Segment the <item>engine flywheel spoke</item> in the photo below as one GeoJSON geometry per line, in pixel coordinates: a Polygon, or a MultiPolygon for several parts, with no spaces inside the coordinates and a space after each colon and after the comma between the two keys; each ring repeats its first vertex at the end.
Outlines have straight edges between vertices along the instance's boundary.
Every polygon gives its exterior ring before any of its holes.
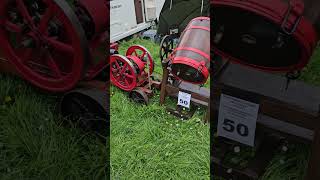
{"type": "Polygon", "coordinates": [[[17,6],[18,9],[21,14],[30,25],[34,27],[35,25],[33,20],[29,13],[27,8],[23,0],[16,0],[17,6]]]}
{"type": "Polygon", "coordinates": [[[60,52],[67,53],[68,55],[72,55],[74,54],[74,50],[72,46],[63,42],[61,42],[51,37],[45,37],[45,38],[49,44],[49,45],[55,49],[60,52]]]}
{"type": "Polygon", "coordinates": [[[19,25],[14,23],[7,20],[6,20],[3,25],[5,28],[7,30],[11,32],[18,33],[22,33],[22,29],[19,25]]]}
{"type": "Polygon", "coordinates": [[[45,12],[41,18],[40,21],[39,26],[39,30],[41,33],[45,33],[48,27],[49,23],[51,19],[54,15],[54,7],[55,6],[51,5],[49,6],[48,6],[45,12]]]}
{"type": "Polygon", "coordinates": [[[48,65],[52,71],[55,75],[56,77],[60,78],[62,77],[62,73],[54,59],[53,59],[51,54],[49,53],[47,53],[47,59],[48,65]]]}

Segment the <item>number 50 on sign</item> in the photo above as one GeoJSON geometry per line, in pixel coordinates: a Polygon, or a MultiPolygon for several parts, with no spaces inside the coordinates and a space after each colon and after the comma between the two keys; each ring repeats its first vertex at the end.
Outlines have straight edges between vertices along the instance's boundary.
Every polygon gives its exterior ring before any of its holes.
{"type": "Polygon", "coordinates": [[[240,143],[249,145],[250,146],[254,146],[255,134],[257,118],[258,114],[259,104],[254,103],[247,101],[234,97],[228,95],[222,94],[220,100],[219,114],[218,121],[218,130],[217,134],[220,136],[231,139],[240,143]]]}
{"type": "Polygon", "coordinates": [[[179,91],[178,98],[178,105],[180,105],[187,108],[191,108],[190,107],[191,94],[190,94],[183,92],[179,91]]]}

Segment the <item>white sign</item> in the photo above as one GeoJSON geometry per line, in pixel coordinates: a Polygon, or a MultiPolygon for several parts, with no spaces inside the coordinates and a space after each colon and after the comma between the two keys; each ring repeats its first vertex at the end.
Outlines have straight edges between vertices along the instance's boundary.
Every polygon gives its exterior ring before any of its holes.
{"type": "Polygon", "coordinates": [[[190,106],[191,94],[190,94],[183,92],[179,91],[178,98],[178,105],[180,105],[186,107],[186,108],[190,108],[190,106]]]}
{"type": "Polygon", "coordinates": [[[230,96],[229,95],[221,94],[219,110],[217,135],[251,146],[254,146],[255,134],[257,118],[258,116],[259,104],[254,103],[230,96]]]}

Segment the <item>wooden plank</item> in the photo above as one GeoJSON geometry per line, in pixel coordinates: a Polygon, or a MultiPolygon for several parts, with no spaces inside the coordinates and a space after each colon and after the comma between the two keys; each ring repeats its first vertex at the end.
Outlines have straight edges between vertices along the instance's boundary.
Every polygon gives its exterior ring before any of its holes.
{"type": "Polygon", "coordinates": [[[198,86],[200,85],[196,85],[189,83],[185,82],[181,82],[179,85],[179,88],[182,90],[194,93],[195,94],[199,94],[204,97],[209,99],[210,95],[210,89],[202,87],[198,86]]]}
{"type": "Polygon", "coordinates": [[[167,68],[167,63],[163,63],[163,76],[161,84],[160,95],[160,105],[163,105],[165,102],[165,98],[167,94],[166,93],[166,87],[168,82],[169,70],[167,68]]]}
{"type": "Polygon", "coordinates": [[[315,133],[311,130],[298,126],[282,121],[278,119],[273,118],[265,115],[259,115],[257,122],[260,127],[258,128],[264,129],[266,128],[271,129],[278,132],[284,133],[288,135],[301,138],[310,142],[312,142],[314,134],[315,133]]]}
{"type": "Polygon", "coordinates": [[[182,92],[190,93],[191,95],[191,101],[196,104],[198,104],[204,106],[208,106],[209,101],[209,97],[205,97],[201,95],[185,89],[181,89],[172,85],[167,84],[165,88],[166,90],[166,94],[167,96],[176,97],[178,96],[179,91],[184,91],[182,92]]]}
{"type": "Polygon", "coordinates": [[[216,83],[220,84],[222,83],[226,86],[241,89],[271,99],[275,99],[282,102],[300,107],[304,109],[310,113],[315,115],[319,113],[320,95],[320,87],[316,87],[305,83],[300,81],[291,81],[286,91],[285,88],[286,78],[279,75],[263,72],[236,64],[229,64],[228,66],[220,76],[216,83]]]}

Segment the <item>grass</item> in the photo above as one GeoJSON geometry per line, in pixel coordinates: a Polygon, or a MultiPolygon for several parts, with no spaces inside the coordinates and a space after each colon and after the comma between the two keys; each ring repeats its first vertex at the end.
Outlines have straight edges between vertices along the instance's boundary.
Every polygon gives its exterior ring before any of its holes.
{"type": "Polygon", "coordinates": [[[301,80],[305,81],[306,82],[315,85],[320,86],[320,50],[318,47],[318,50],[314,53],[310,63],[304,70],[302,74],[301,80]]]}
{"type": "MultiPolygon", "coordinates": [[[[68,179],[72,180],[85,179],[91,180],[103,179],[107,179],[108,175],[106,168],[109,164],[108,157],[108,147],[92,135],[83,133],[76,127],[67,127],[62,125],[63,120],[54,110],[58,101],[58,96],[40,92],[32,86],[19,78],[13,77],[8,75],[0,74],[0,180],[40,180],[44,179],[49,180],[57,180],[68,179]]],[[[67,0],[70,4],[75,0],[67,0]]]]}
{"type": "MultiPolygon", "coordinates": [[[[120,90],[112,86],[111,90],[113,94],[111,98],[111,140],[110,144],[111,148],[111,175],[112,179],[195,179],[209,179],[209,145],[209,126],[202,123],[201,119],[203,114],[199,111],[191,120],[183,121],[167,114],[165,107],[159,105],[159,92],[152,98],[149,106],[144,106],[131,102],[128,97],[128,93],[120,90]]],[[[131,45],[136,44],[142,45],[148,49],[156,63],[155,73],[161,74],[162,69],[159,58],[159,46],[148,40],[135,39],[120,43],[120,54],[125,54],[126,49],[131,45]]]]}
{"type": "Polygon", "coordinates": [[[53,110],[57,101],[57,97],[42,93],[20,79],[4,75],[0,75],[0,169],[0,180],[30,179],[106,179],[107,151],[105,144],[98,142],[98,140],[88,134],[84,134],[76,128],[68,128],[62,125],[62,120],[53,110]]]}
{"type": "MultiPolygon", "coordinates": [[[[0,180],[31,179],[107,179],[106,167],[108,163],[108,150],[106,146],[89,134],[83,134],[77,127],[69,128],[62,126],[63,119],[54,112],[58,97],[54,95],[40,92],[29,84],[18,78],[6,75],[0,75],[0,180]]],[[[110,90],[114,93],[111,98],[111,175],[112,179],[209,179],[209,126],[201,123],[202,111],[198,111],[194,117],[187,121],[182,121],[168,114],[163,107],[158,105],[159,101],[159,92],[152,98],[149,106],[141,106],[130,101],[127,93],[112,86],[110,90]]],[[[307,162],[309,147],[298,144],[290,146],[288,153],[279,153],[271,162],[262,180],[277,180],[302,179],[307,162]]],[[[159,46],[147,40],[133,39],[120,44],[120,54],[124,54],[126,49],[133,44],[140,44],[146,47],[152,54],[157,63],[155,73],[162,73],[158,55],[159,46]]],[[[317,50],[310,65],[305,70],[301,79],[316,85],[320,85],[320,51],[317,50]]]]}

